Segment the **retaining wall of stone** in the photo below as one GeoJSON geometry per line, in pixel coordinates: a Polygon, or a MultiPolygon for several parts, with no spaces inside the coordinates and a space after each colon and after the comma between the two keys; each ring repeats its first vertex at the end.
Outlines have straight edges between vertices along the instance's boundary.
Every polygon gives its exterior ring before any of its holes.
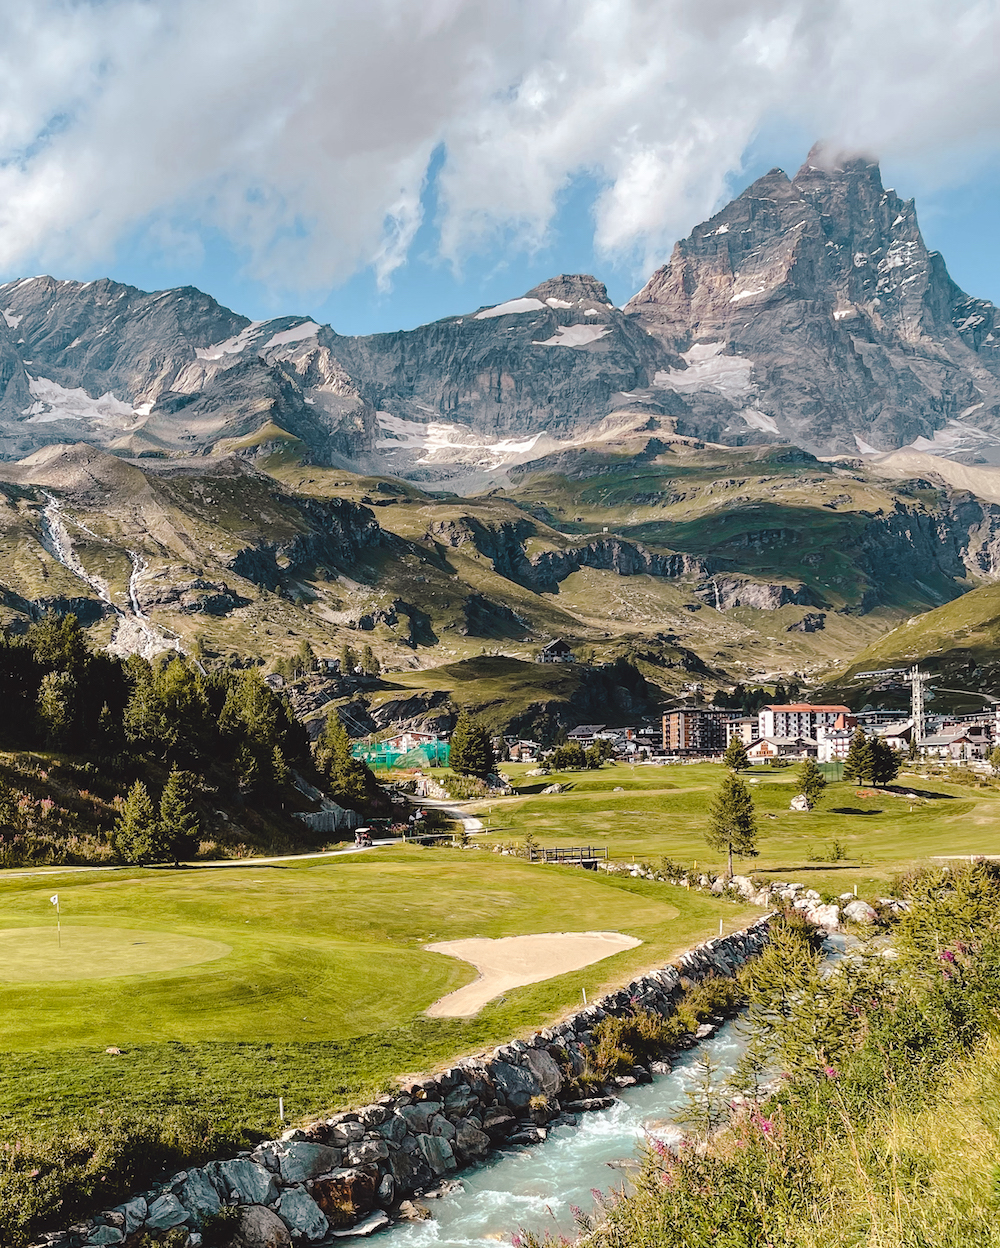
{"type": "MultiPolygon", "coordinates": [[[[44,1235],[35,1243],[51,1248],[133,1244],[145,1233],[182,1228],[189,1248],[202,1244],[202,1227],[226,1206],[237,1206],[239,1221],[232,1231],[234,1248],[284,1248],[290,1244],[333,1245],[345,1238],[368,1235],[400,1217],[422,1216],[412,1199],[438,1187],[460,1169],[481,1164],[497,1147],[540,1142],[553,1125],[576,1124],[581,1113],[608,1106],[622,1087],[652,1080],[651,1069],[639,1066],[586,1100],[568,1100],[567,1090],[585,1068],[597,1024],[608,1015],[624,1015],[640,1007],[670,1016],[687,986],[712,974],[730,976],[767,943],[769,922],[765,916],[746,930],[705,942],[664,967],[595,1002],[558,1025],[495,1049],[491,1054],[467,1058],[442,1073],[414,1081],[397,1094],[289,1132],[237,1158],[189,1170],[82,1225],[44,1235]]],[[[688,1046],[712,1033],[718,1024],[707,1023],[687,1041],[688,1046]]]]}

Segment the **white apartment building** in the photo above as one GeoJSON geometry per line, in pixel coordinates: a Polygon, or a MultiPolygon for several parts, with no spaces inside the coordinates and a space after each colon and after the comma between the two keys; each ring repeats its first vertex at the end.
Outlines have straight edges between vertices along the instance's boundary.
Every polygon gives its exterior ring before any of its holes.
{"type": "Polygon", "coordinates": [[[818,728],[852,728],[856,722],[847,706],[837,705],[819,705],[803,703],[773,704],[763,707],[758,714],[758,734],[760,738],[805,738],[816,740],[818,728]]]}

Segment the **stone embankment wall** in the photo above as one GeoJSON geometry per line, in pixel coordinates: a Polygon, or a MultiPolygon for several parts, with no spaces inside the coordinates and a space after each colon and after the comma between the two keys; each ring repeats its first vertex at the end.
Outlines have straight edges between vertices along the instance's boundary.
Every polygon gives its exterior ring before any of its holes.
{"type": "MultiPolygon", "coordinates": [[[[597,862],[597,868],[609,874],[643,878],[676,886],[697,889],[741,900],[768,910],[787,907],[800,911],[809,922],[828,931],[835,931],[845,923],[871,923],[878,917],[875,908],[852,893],[842,894],[836,902],[824,902],[820,893],[799,883],[771,882],[758,885],[748,876],[735,876],[729,881],[713,875],[690,872],[673,873],[655,868],[647,864],[627,864],[615,862],[597,862]]],[[[893,898],[884,898],[879,901],[887,909],[893,911],[905,908],[906,903],[893,898]]]]}
{"type": "MultiPolygon", "coordinates": [[[[340,1113],[258,1146],[253,1152],[175,1175],[160,1187],[138,1195],[86,1224],[46,1235],[36,1242],[49,1248],[128,1244],[144,1233],[183,1228],[189,1248],[202,1244],[202,1228],[226,1206],[239,1207],[233,1242],[241,1248],[280,1248],[288,1244],[329,1245],[347,1237],[371,1234],[396,1218],[422,1216],[411,1199],[442,1185],[456,1170],[480,1164],[498,1147],[541,1142],[553,1125],[576,1125],[580,1114],[609,1105],[620,1088],[652,1080],[651,1070],[641,1066],[592,1091],[600,1094],[575,1100],[575,1080],[584,1070],[597,1026],[604,1017],[645,1009],[667,1016],[673,1013],[686,985],[713,975],[731,976],[768,942],[768,920],[766,916],[744,931],[704,942],[662,969],[631,982],[555,1026],[498,1048],[489,1055],[467,1058],[442,1073],[407,1084],[401,1092],[352,1112],[340,1113]]],[[[685,1042],[688,1047],[713,1032],[718,1024],[707,1023],[685,1042]]]]}

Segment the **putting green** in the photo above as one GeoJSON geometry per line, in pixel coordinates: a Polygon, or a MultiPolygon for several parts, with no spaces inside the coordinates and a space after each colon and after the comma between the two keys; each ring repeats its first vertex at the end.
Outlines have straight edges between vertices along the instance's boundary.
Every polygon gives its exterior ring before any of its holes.
{"type": "Polygon", "coordinates": [[[220,942],[164,932],[64,925],[59,946],[55,926],[0,929],[0,981],[17,983],[85,979],[99,979],[161,972],[223,958],[232,952],[230,946],[220,942]]]}

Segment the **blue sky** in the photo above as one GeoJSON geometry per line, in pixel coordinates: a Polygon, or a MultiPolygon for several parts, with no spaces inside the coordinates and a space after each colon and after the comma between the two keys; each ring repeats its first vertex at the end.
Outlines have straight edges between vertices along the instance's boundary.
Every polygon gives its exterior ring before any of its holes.
{"type": "MultiPolygon", "coordinates": [[[[389,290],[379,291],[373,269],[362,270],[326,297],[278,293],[241,273],[242,259],[229,242],[216,234],[206,236],[204,258],[173,260],[135,241],[125,245],[115,263],[56,276],[79,276],[84,280],[105,274],[148,290],[189,283],[206,290],[224,304],[255,320],[292,313],[309,315],[347,335],[400,330],[516,296],[556,273],[590,272],[606,283],[612,300],[620,306],[642,285],[649,273],[636,264],[595,256],[593,206],[597,186],[593,180],[578,177],[559,197],[558,210],[544,246],[530,251],[519,245],[515,231],[465,259],[460,269],[439,258],[433,176],[423,196],[424,222],[414,240],[406,263],[394,272],[389,290]]],[[[928,184],[902,162],[882,161],[883,182],[905,198],[917,197],[918,218],[928,247],[941,251],[956,282],[970,294],[1000,303],[1000,169],[989,164],[952,185],[928,184]]],[[[730,179],[734,194],[776,165],[794,175],[811,143],[805,135],[760,137],[746,152],[744,171],[730,179]]]]}
{"type": "Polygon", "coordinates": [[[0,280],[40,273],[85,280],[105,275],[151,290],[191,283],[253,319],[306,313],[346,334],[405,328],[515,296],[558,272],[592,272],[620,305],[668,255],[673,243],[772,165],[794,172],[817,137],[843,150],[879,154],[886,183],[916,201],[924,234],[968,293],[1000,301],[1000,251],[993,228],[1000,179],[1000,0],[490,0],[116,0],[36,0],[30,5],[0,5],[0,280]]]}

